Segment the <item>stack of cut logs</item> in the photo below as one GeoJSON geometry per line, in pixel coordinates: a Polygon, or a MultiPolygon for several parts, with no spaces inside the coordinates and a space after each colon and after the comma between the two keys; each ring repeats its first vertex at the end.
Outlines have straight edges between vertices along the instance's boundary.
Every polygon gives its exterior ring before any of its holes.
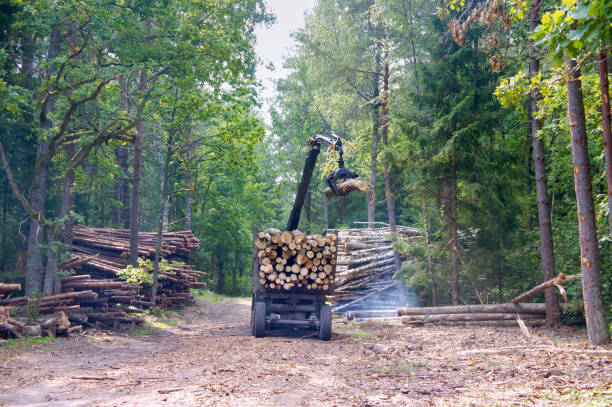
{"type": "Polygon", "coordinates": [[[526,303],[522,304],[506,303],[501,304],[490,304],[474,305],[452,306],[426,307],[401,307],[397,309],[397,315],[400,317],[403,324],[417,324],[441,322],[467,322],[515,320],[519,315],[522,320],[541,320],[545,319],[546,304],[542,303],[526,303]]]}
{"type": "MultiPolygon", "coordinates": [[[[152,306],[149,287],[146,288],[120,280],[116,274],[128,266],[129,240],[129,230],[99,229],[77,226],[74,230],[72,257],[61,265],[62,270],[72,270],[74,275],[61,278],[61,294],[40,298],[17,297],[13,298],[2,298],[5,293],[21,290],[19,284],[0,284],[0,307],[5,306],[5,311],[10,312],[9,307],[28,307],[42,314],[52,314],[57,317],[61,311],[73,323],[89,325],[93,322],[115,327],[120,323],[136,324],[144,322],[142,307],[152,306]]],[[[179,306],[193,300],[189,289],[206,285],[196,280],[205,273],[191,269],[190,265],[171,263],[167,270],[160,270],[156,304],[164,306],[179,306]]],[[[172,259],[199,247],[200,243],[190,231],[162,233],[161,256],[172,259]]],[[[151,258],[155,255],[156,233],[141,233],[139,235],[139,257],[151,258]]],[[[14,331],[4,330],[14,336],[19,336],[21,327],[14,331]]],[[[7,328],[0,317],[0,332],[3,326],[7,328]]]]}
{"type": "Polygon", "coordinates": [[[333,287],[335,278],[334,274],[336,259],[336,235],[319,236],[319,235],[307,236],[296,230],[291,232],[270,228],[259,233],[254,243],[257,250],[259,269],[259,283],[266,288],[290,291],[289,290],[295,289],[327,291],[333,287]]]}
{"type": "MultiPolygon", "coordinates": [[[[63,294],[36,299],[26,297],[8,298],[10,293],[21,290],[21,284],[8,284],[0,283],[0,338],[31,336],[66,336],[79,332],[83,329],[83,325],[72,325],[71,321],[63,310],[67,310],[71,308],[63,305],[72,301],[75,297],[92,294],[92,291],[63,294]],[[36,313],[31,313],[24,318],[20,318],[19,312],[15,312],[15,307],[26,306],[36,304],[36,313]]],[[[28,313],[24,309],[21,314],[28,313]]],[[[77,306],[71,306],[74,310],[77,306]]]]}
{"type": "MultiPolygon", "coordinates": [[[[330,299],[334,302],[352,300],[360,296],[369,294],[371,290],[382,288],[377,286],[369,287],[375,281],[396,271],[393,247],[391,245],[390,227],[374,228],[343,229],[338,231],[338,258],[337,263],[336,288],[334,294],[330,299]]],[[[407,238],[420,235],[420,230],[408,227],[397,226],[397,233],[402,237],[407,238]]]]}
{"type": "MultiPolygon", "coordinates": [[[[79,226],[74,231],[72,252],[73,256],[62,265],[63,270],[78,268],[75,276],[68,277],[69,280],[62,280],[62,291],[68,291],[90,289],[97,291],[100,296],[98,305],[107,297],[109,303],[117,303],[144,306],[150,306],[150,291],[121,281],[116,277],[118,272],[127,267],[129,251],[129,230],[104,228],[98,229],[79,226]]],[[[179,306],[193,299],[189,293],[190,288],[203,287],[205,283],[197,281],[198,277],[206,273],[191,269],[187,264],[171,264],[168,270],[159,270],[158,294],[157,303],[166,306],[179,306]]],[[[166,232],[162,234],[161,253],[162,257],[170,259],[200,247],[200,242],[189,230],[179,232],[166,232]]],[[[154,258],[157,233],[139,232],[138,256],[145,258],[154,258]]]]}

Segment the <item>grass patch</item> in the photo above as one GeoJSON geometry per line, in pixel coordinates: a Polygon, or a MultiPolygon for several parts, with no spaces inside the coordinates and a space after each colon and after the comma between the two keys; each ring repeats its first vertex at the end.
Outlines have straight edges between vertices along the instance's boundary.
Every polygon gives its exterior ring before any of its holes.
{"type": "Polygon", "coordinates": [[[426,362],[419,361],[415,361],[408,364],[402,363],[398,359],[394,359],[387,365],[383,366],[379,366],[370,370],[368,373],[369,375],[376,374],[381,375],[404,376],[409,377],[414,380],[417,377],[412,374],[416,369],[427,366],[426,362]]]}
{"type": "Polygon", "coordinates": [[[218,294],[206,289],[191,289],[191,293],[194,297],[194,298],[198,300],[202,300],[212,302],[218,302],[223,300],[224,296],[220,294],[218,294]]]}
{"type": "Polygon", "coordinates": [[[374,337],[375,336],[373,333],[359,329],[357,329],[352,333],[356,336],[363,339],[369,339],[374,337]]]}
{"type": "Polygon", "coordinates": [[[179,317],[179,313],[178,309],[154,307],[146,311],[145,315],[144,330],[148,330],[148,332],[139,333],[140,335],[153,332],[155,330],[162,330],[178,326],[182,323],[177,318],[179,317]]]}
{"type": "Polygon", "coordinates": [[[230,296],[217,293],[211,291],[203,288],[197,289],[191,289],[190,292],[194,297],[194,298],[198,300],[202,300],[212,302],[219,302],[227,300],[244,300],[248,299],[250,302],[251,298],[251,295],[239,296],[230,296]]]}
{"type": "Polygon", "coordinates": [[[51,336],[49,337],[29,337],[21,339],[12,339],[0,340],[0,347],[4,348],[9,349],[17,347],[34,346],[43,346],[50,345],[58,339],[55,337],[51,336]]]}
{"type": "Polygon", "coordinates": [[[612,385],[605,388],[586,390],[568,389],[560,394],[555,391],[550,391],[544,394],[543,397],[550,400],[559,401],[572,404],[573,405],[585,407],[606,407],[612,405],[612,385]]]}
{"type": "Polygon", "coordinates": [[[145,327],[141,328],[136,328],[129,331],[128,330],[128,335],[133,336],[139,336],[151,334],[153,331],[154,330],[149,327],[145,327]]]}

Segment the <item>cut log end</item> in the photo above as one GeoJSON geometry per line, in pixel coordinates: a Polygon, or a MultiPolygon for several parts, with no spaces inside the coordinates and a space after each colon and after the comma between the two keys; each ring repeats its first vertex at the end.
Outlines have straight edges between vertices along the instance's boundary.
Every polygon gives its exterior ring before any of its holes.
{"type": "MultiPolygon", "coordinates": [[[[339,194],[341,196],[346,195],[352,192],[356,191],[360,191],[368,194],[371,190],[368,183],[362,180],[358,179],[350,179],[352,180],[345,181],[337,185],[339,194]]],[[[335,196],[334,192],[329,187],[324,190],[325,197],[331,198],[335,196]]]]}

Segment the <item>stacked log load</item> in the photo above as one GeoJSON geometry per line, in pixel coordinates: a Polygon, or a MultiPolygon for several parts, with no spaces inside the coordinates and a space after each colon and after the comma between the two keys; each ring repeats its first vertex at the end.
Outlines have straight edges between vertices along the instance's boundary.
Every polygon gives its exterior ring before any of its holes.
{"type": "Polygon", "coordinates": [[[336,236],[332,234],[324,236],[317,235],[309,236],[303,234],[299,231],[280,231],[276,229],[271,228],[259,233],[254,242],[257,253],[259,270],[258,271],[259,282],[264,288],[271,289],[284,290],[327,291],[333,288],[335,279],[336,247],[336,236]]]}
{"type": "MultiPolygon", "coordinates": [[[[346,301],[352,301],[377,292],[390,294],[392,288],[397,288],[397,284],[389,278],[396,272],[394,252],[391,242],[391,232],[389,226],[379,228],[359,228],[338,230],[338,254],[336,274],[336,286],[334,294],[330,299],[335,302],[346,301]]],[[[397,232],[400,237],[405,238],[420,236],[420,230],[403,226],[397,226],[397,232]]],[[[405,264],[405,259],[399,258],[405,264]]]]}
{"type": "MultiPolygon", "coordinates": [[[[61,278],[61,294],[39,298],[18,297],[12,298],[1,298],[7,292],[20,290],[20,285],[0,284],[0,307],[26,307],[34,309],[41,314],[55,314],[63,312],[72,323],[89,325],[93,322],[115,327],[120,323],[143,323],[143,308],[152,306],[150,288],[125,282],[118,277],[119,272],[127,267],[129,250],[129,230],[76,226],[74,230],[72,256],[60,266],[63,271],[71,271],[73,275],[61,278]]],[[[194,299],[190,293],[190,288],[203,287],[205,283],[196,281],[204,272],[193,270],[188,264],[170,263],[165,270],[160,270],[156,304],[164,306],[180,306],[194,299]]],[[[200,241],[189,231],[162,233],[161,255],[168,260],[179,259],[190,251],[200,247],[200,241]]],[[[139,257],[151,259],[155,256],[156,233],[140,232],[139,237],[139,257]]],[[[11,336],[16,336],[20,333],[18,328],[11,336]]],[[[9,308],[4,311],[11,312],[9,308]]]]}

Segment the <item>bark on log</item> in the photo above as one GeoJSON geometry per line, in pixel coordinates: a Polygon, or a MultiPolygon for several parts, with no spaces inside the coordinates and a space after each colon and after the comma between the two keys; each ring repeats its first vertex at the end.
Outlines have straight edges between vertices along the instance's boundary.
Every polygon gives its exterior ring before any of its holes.
{"type": "MultiPolygon", "coordinates": [[[[349,194],[350,192],[359,191],[366,193],[370,193],[370,187],[367,182],[359,179],[352,179],[338,184],[338,191],[340,196],[349,194]]],[[[329,198],[334,197],[335,195],[331,188],[327,187],[324,191],[324,195],[329,198]]]]}
{"type": "Polygon", "coordinates": [[[420,307],[401,307],[397,309],[397,316],[414,315],[427,315],[450,314],[462,314],[485,313],[514,313],[543,314],[546,310],[546,304],[542,303],[532,303],[522,304],[506,303],[504,304],[467,305],[461,306],[420,307]]]}
{"type": "MultiPolygon", "coordinates": [[[[515,320],[518,314],[514,313],[475,313],[471,314],[448,314],[426,315],[413,315],[400,317],[403,324],[417,324],[443,322],[471,322],[490,321],[515,320]]],[[[526,320],[541,320],[545,319],[545,314],[539,314],[530,313],[526,314],[520,314],[521,319],[526,320]]]]}
{"type": "Polygon", "coordinates": [[[17,291],[21,290],[21,286],[20,284],[16,284],[0,283],[0,295],[3,294],[15,291],[17,291]]]}

